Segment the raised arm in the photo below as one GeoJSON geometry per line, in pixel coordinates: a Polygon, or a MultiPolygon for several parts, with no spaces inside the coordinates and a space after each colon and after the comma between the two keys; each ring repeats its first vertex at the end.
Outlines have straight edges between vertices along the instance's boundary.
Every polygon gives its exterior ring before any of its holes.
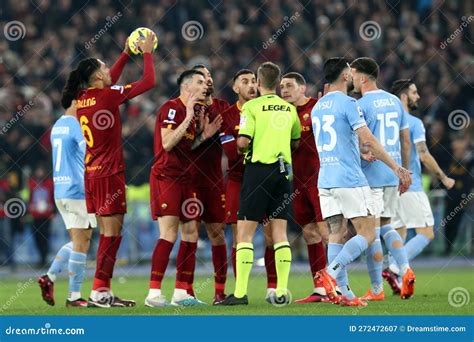
{"type": "Polygon", "coordinates": [[[122,52],[117,60],[114,64],[110,69],[110,74],[112,82],[112,85],[116,83],[120,77],[125,66],[129,58],[130,52],[130,50],[128,44],[128,38],[127,38],[123,52],[122,52]]]}

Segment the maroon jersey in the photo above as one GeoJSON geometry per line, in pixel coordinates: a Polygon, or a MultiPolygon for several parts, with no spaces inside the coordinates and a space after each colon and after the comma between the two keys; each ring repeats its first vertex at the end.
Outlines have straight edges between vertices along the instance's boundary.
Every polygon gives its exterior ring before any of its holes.
{"type": "MultiPolygon", "coordinates": [[[[198,187],[206,187],[223,186],[222,159],[222,148],[220,143],[219,132],[217,132],[214,136],[208,139],[199,146],[193,151],[193,160],[194,160],[192,173],[193,175],[193,184],[198,187]]],[[[227,108],[230,106],[228,102],[224,100],[214,98],[212,104],[206,108],[206,112],[209,117],[209,121],[212,122],[219,114],[223,115],[227,108]]]]}
{"type": "Polygon", "coordinates": [[[297,111],[301,124],[301,139],[298,148],[292,153],[292,163],[294,178],[294,188],[302,187],[317,186],[320,164],[318,152],[316,148],[314,137],[312,129],[311,114],[312,109],[318,100],[310,97],[305,104],[297,107],[297,111]]]}
{"type": "Polygon", "coordinates": [[[238,102],[236,102],[223,114],[223,125],[220,136],[222,147],[228,159],[228,178],[238,182],[242,182],[244,167],[244,155],[238,154],[236,141],[238,136],[240,119],[241,108],[238,102]]]}
{"type": "MultiPolygon", "coordinates": [[[[119,107],[122,103],[152,88],[155,83],[155,73],[151,53],[144,53],[144,67],[143,76],[141,80],[125,86],[115,85],[103,88],[89,88],[81,92],[77,100],[77,117],[80,123],[86,144],[85,173],[85,178],[97,178],[110,176],[124,171],[125,167],[123,159],[122,142],[122,130],[119,107]]],[[[128,57],[124,52],[111,69],[112,84],[118,79],[128,57]]]]}
{"type": "Polygon", "coordinates": [[[186,119],[186,107],[180,97],[169,100],[161,106],[157,115],[155,127],[154,142],[154,150],[155,160],[152,169],[152,173],[159,179],[163,180],[178,181],[182,183],[191,183],[192,151],[192,144],[195,138],[196,130],[195,119],[191,122],[181,140],[169,151],[165,151],[162,144],[161,128],[175,129],[186,119]]]}

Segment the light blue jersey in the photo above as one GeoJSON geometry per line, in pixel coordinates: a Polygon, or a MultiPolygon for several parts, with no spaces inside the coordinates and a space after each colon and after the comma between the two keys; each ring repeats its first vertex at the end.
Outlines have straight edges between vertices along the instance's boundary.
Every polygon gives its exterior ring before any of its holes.
{"type": "MultiPolygon", "coordinates": [[[[382,89],[366,92],[362,98],[358,101],[370,130],[391,157],[397,164],[401,164],[400,130],[408,129],[408,125],[405,111],[401,102],[397,97],[383,90],[382,89]]],[[[366,177],[371,188],[390,186],[397,186],[399,183],[399,179],[389,167],[381,161],[368,162],[364,160],[362,162],[362,169],[366,177]]]]}
{"type": "Polygon", "coordinates": [[[64,115],[57,120],[52,129],[51,134],[51,142],[53,154],[53,167],[54,195],[55,199],[85,199],[84,184],[84,167],[85,143],[78,120],[74,117],[69,115],[64,115]]]}
{"type": "Polygon", "coordinates": [[[350,188],[366,186],[368,185],[367,181],[362,171],[359,147],[359,140],[355,130],[366,125],[363,115],[356,100],[339,91],[334,91],[327,94],[320,99],[313,108],[311,114],[313,128],[316,144],[320,157],[320,171],[318,181],[318,187],[326,189],[333,188],[350,188]]]}
{"type": "Polygon", "coordinates": [[[416,148],[417,143],[426,141],[425,132],[425,128],[423,122],[418,118],[406,112],[404,113],[406,114],[410,132],[410,144],[411,148],[410,155],[410,170],[412,173],[412,183],[408,191],[417,192],[423,191],[422,182],[422,175],[420,159],[419,155],[416,148]]]}

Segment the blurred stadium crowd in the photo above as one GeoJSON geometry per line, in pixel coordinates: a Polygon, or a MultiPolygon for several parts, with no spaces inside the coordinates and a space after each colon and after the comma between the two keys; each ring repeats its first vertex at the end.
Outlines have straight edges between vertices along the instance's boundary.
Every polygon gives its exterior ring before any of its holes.
{"type": "MultiPolygon", "coordinates": [[[[153,29],[159,36],[159,46],[155,58],[158,85],[155,89],[126,104],[122,109],[124,148],[128,184],[138,186],[148,183],[152,155],[154,118],[157,108],[167,99],[177,95],[176,77],[182,70],[197,63],[207,64],[213,74],[216,95],[232,102],[236,99],[230,87],[233,74],[240,68],[255,68],[266,59],[278,63],[284,71],[297,71],[304,75],[309,84],[308,93],[314,96],[324,83],[321,75],[322,63],[330,56],[346,56],[349,60],[363,55],[375,58],[381,66],[380,85],[388,90],[393,80],[401,78],[414,78],[421,96],[418,113],[427,125],[428,145],[443,169],[460,184],[446,195],[446,213],[451,212],[472,189],[473,159],[473,126],[470,122],[474,111],[474,16],[474,5],[471,1],[409,0],[311,0],[303,1],[281,0],[258,1],[242,0],[230,1],[212,0],[176,1],[118,0],[75,1],[69,0],[4,0],[1,5],[0,22],[4,36],[0,42],[0,205],[12,197],[23,197],[27,202],[32,194],[25,190],[33,185],[36,177],[50,173],[50,158],[49,130],[55,119],[62,115],[59,99],[69,71],[85,56],[95,56],[111,64],[122,49],[127,36],[135,27],[144,26],[153,29]],[[20,37],[8,37],[6,27],[12,20],[20,23],[20,37]]],[[[140,76],[141,60],[138,56],[128,63],[120,83],[135,81],[140,76]]],[[[28,219],[12,220],[12,231],[21,228],[25,220],[34,225],[54,212],[54,206],[38,217],[30,207],[28,219]]],[[[4,221],[5,213],[0,210],[0,220],[4,221]]],[[[39,237],[38,246],[47,243],[39,237]]],[[[458,221],[451,230],[456,231],[461,214],[458,221]]],[[[440,186],[432,183],[432,189],[440,186]]]]}

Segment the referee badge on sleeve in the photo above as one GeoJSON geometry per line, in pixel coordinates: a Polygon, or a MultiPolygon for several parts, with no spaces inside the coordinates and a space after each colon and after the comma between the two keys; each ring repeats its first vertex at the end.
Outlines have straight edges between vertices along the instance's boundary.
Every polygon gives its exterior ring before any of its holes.
{"type": "Polygon", "coordinates": [[[239,124],[240,128],[245,128],[246,126],[247,120],[247,116],[245,115],[241,115],[240,118],[240,122],[239,124]]]}

